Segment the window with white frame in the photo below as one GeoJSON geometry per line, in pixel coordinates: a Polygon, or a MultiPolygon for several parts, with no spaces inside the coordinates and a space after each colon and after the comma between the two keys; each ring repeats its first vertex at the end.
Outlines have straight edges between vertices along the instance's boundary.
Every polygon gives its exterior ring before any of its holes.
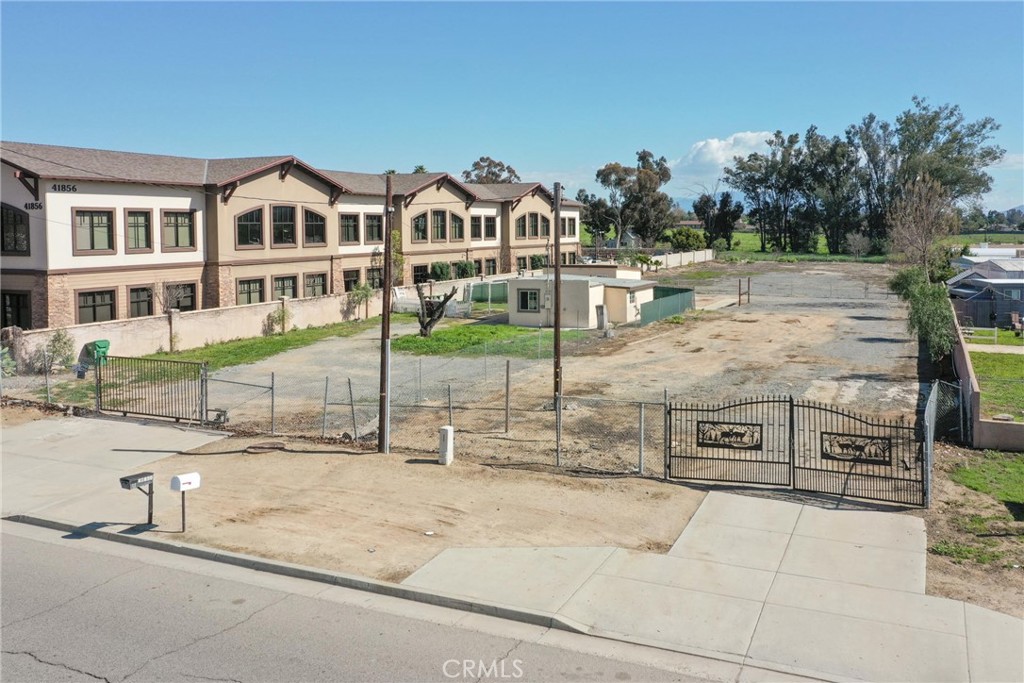
{"type": "Polygon", "coordinates": [[[540,290],[536,289],[520,289],[518,295],[518,312],[535,312],[539,311],[539,302],[540,290]]]}

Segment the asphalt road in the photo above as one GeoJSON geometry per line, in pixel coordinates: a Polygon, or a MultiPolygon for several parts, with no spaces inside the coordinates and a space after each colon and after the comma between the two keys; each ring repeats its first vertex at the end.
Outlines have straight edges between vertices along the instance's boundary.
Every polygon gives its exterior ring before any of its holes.
{"type": "Polygon", "coordinates": [[[687,681],[714,674],[713,661],[578,635],[227,566],[89,538],[74,538],[47,530],[4,522],[2,537],[2,649],[0,675],[3,681],[419,681],[500,680],[547,681],[687,681]]]}

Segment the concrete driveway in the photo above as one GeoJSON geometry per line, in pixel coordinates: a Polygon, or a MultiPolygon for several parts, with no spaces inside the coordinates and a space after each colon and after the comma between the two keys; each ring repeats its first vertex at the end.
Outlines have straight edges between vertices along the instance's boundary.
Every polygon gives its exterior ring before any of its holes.
{"type": "MultiPolygon", "coordinates": [[[[81,524],[85,521],[115,523],[142,523],[146,521],[146,499],[136,491],[120,491],[119,478],[147,468],[147,464],[225,437],[224,433],[210,432],[167,423],[100,418],[62,417],[32,421],[3,429],[0,441],[2,448],[2,515],[31,514],[55,520],[81,524]]],[[[154,499],[167,505],[174,504],[172,496],[158,496],[154,499]]],[[[157,481],[156,490],[168,489],[169,482],[157,481]]]]}

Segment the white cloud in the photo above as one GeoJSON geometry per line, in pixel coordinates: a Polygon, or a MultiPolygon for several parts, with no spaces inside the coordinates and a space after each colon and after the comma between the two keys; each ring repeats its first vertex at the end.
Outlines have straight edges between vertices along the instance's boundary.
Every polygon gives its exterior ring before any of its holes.
{"type": "Polygon", "coordinates": [[[745,131],[734,133],[723,139],[715,138],[704,139],[693,144],[686,155],[672,163],[673,171],[673,179],[671,185],[677,195],[679,191],[692,193],[701,191],[705,188],[711,189],[722,176],[722,168],[731,165],[735,156],[743,157],[756,152],[767,152],[768,148],[766,142],[774,133],[766,131],[745,131]]]}
{"type": "Polygon", "coordinates": [[[991,167],[992,169],[1013,170],[1024,170],[1024,154],[1005,154],[1002,159],[991,167]]]}

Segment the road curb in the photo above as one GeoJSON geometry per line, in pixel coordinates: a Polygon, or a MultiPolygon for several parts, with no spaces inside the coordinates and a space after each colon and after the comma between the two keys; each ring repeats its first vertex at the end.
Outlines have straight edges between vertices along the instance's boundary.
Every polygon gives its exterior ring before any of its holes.
{"type": "Polygon", "coordinates": [[[563,617],[549,613],[471,600],[461,597],[431,592],[351,574],[323,570],[246,555],[186,544],[161,541],[143,537],[112,532],[28,515],[17,514],[4,517],[5,521],[35,526],[76,535],[129,545],[216,562],[288,577],[301,579],[483,615],[580,634],[588,634],[589,630],[563,617]]]}

